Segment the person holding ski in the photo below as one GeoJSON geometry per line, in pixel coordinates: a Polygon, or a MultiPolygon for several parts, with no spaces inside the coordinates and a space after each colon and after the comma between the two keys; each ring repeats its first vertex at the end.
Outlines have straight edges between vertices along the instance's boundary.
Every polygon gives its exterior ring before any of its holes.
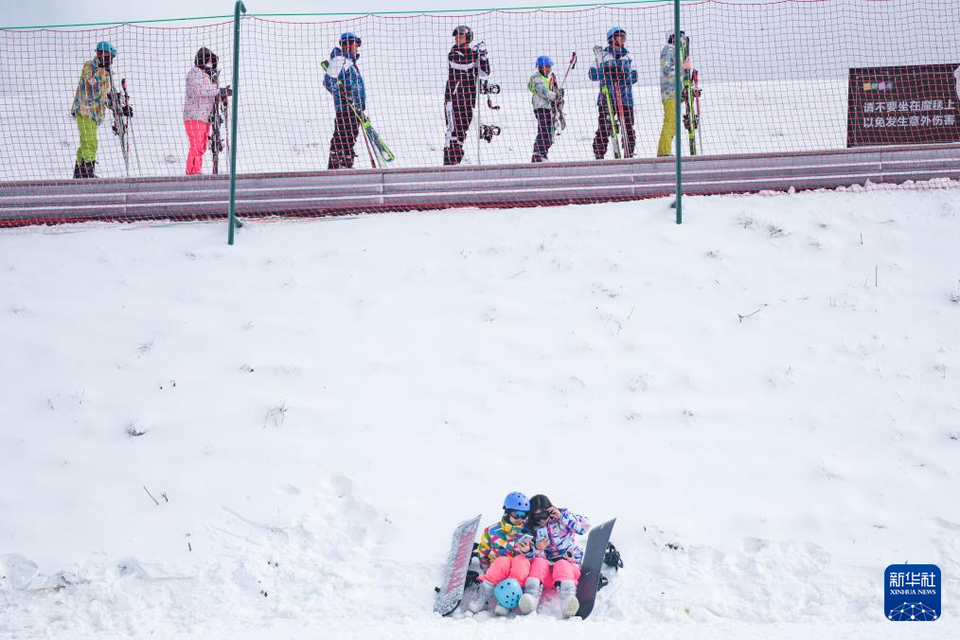
{"type": "Polygon", "coordinates": [[[622,157],[632,158],[635,146],[633,85],[638,81],[637,71],[632,68],[633,58],[625,46],[627,35],[622,27],[613,27],[607,31],[607,48],[595,47],[596,63],[589,71],[589,78],[600,83],[600,93],[597,100],[598,110],[598,125],[593,144],[594,157],[599,160],[604,158],[610,137],[614,136],[614,144],[615,156],[620,157],[620,140],[616,139],[618,134],[622,134],[623,150],[622,157]]]}
{"type": "MultiPolygon", "coordinates": [[[[676,128],[676,94],[675,90],[676,76],[675,51],[676,46],[673,32],[668,34],[667,43],[662,49],[660,59],[660,91],[663,110],[663,123],[658,143],[657,156],[661,157],[673,155],[672,146],[676,128]]],[[[683,58],[682,67],[685,71],[693,68],[693,63],[689,56],[689,38],[685,35],[684,31],[680,31],[681,54],[683,58]]]]}
{"type": "Polygon", "coordinates": [[[537,72],[531,76],[528,82],[528,88],[532,95],[531,99],[534,113],[538,126],[538,132],[534,144],[531,163],[538,163],[546,161],[548,152],[553,143],[555,112],[562,107],[564,92],[562,88],[558,88],[556,78],[552,73],[553,62],[549,56],[541,55],[536,60],[537,72]]]}
{"type": "Polygon", "coordinates": [[[577,584],[580,577],[584,551],[576,542],[576,536],[586,534],[590,527],[588,519],[565,508],[555,507],[546,495],[539,494],[530,498],[530,511],[527,522],[527,530],[534,535],[535,556],[530,569],[519,604],[520,612],[526,615],[537,608],[545,584],[557,587],[563,618],[575,616],[580,605],[576,595],[577,584]]]}
{"type": "Polygon", "coordinates": [[[80,143],[77,152],[73,178],[77,179],[96,178],[95,169],[98,146],[98,128],[105,118],[107,109],[113,110],[116,118],[118,113],[124,117],[129,118],[133,116],[133,109],[128,105],[120,105],[112,84],[111,65],[118,52],[110,42],[102,41],[96,45],[94,58],[84,63],[76,91],[71,114],[75,119],[79,133],[80,143]]]}
{"type": "Polygon", "coordinates": [[[187,74],[185,84],[185,97],[183,111],[184,124],[189,143],[189,149],[186,164],[186,175],[201,174],[203,157],[207,149],[207,143],[210,131],[210,120],[218,99],[224,103],[231,94],[230,87],[219,88],[217,81],[219,75],[218,58],[209,48],[201,47],[195,55],[195,64],[187,74]]]}
{"type": "MultiPolygon", "coordinates": [[[[531,561],[534,557],[533,536],[525,530],[525,524],[530,508],[530,502],[522,492],[512,492],[506,496],[503,504],[504,514],[500,521],[485,528],[476,552],[485,574],[480,577],[481,585],[474,600],[468,604],[468,610],[476,614],[486,609],[497,585],[510,577],[516,580],[523,586],[531,569],[531,561]]],[[[509,611],[499,604],[494,611],[498,615],[506,615],[509,611]]]]}
{"type": "Polygon", "coordinates": [[[328,164],[328,169],[352,168],[355,156],[354,147],[361,127],[361,116],[366,106],[364,81],[356,64],[360,56],[361,38],[351,32],[341,34],[338,46],[331,50],[329,64],[326,68],[323,79],[324,86],[333,95],[336,115],[333,135],[331,139],[328,164]]]}
{"type": "Polygon", "coordinates": [[[485,44],[481,41],[472,47],[473,33],[470,27],[462,25],[455,28],[452,34],[456,41],[448,54],[448,76],[445,88],[445,107],[446,133],[443,160],[444,165],[459,165],[464,155],[463,145],[473,117],[474,108],[477,103],[480,81],[490,74],[491,68],[485,44]]]}

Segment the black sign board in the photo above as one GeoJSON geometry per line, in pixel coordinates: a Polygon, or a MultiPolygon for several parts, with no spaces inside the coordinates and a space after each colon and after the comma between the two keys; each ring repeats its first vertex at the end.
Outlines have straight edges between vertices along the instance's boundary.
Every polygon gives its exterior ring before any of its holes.
{"type": "Polygon", "coordinates": [[[922,144],[955,142],[960,141],[960,97],[957,89],[958,79],[957,74],[958,64],[903,66],[863,68],[851,68],[849,74],[847,146],[922,144]]]}

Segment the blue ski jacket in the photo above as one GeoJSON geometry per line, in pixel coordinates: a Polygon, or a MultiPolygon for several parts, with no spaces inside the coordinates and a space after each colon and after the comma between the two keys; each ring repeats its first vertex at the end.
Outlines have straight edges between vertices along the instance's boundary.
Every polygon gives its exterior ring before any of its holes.
{"type": "Polygon", "coordinates": [[[338,46],[331,50],[329,66],[323,77],[324,86],[334,97],[335,111],[340,112],[351,109],[346,99],[352,100],[353,104],[362,112],[366,110],[366,98],[363,78],[356,64],[359,57],[359,53],[353,56],[345,54],[338,46]],[[338,84],[338,79],[342,85],[342,90],[338,84]]]}
{"type": "Polygon", "coordinates": [[[632,107],[634,103],[632,85],[638,83],[638,75],[636,70],[632,68],[633,59],[627,48],[615,49],[612,45],[608,45],[604,50],[599,68],[595,65],[589,69],[589,79],[601,83],[601,90],[598,95],[597,106],[605,107],[606,104],[602,89],[603,85],[609,88],[615,107],[617,92],[619,92],[620,100],[623,105],[632,107]]]}

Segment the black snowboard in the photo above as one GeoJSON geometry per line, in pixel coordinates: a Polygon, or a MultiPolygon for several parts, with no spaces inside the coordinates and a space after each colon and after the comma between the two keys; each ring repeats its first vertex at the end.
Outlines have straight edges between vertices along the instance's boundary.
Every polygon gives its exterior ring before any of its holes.
{"type": "Polygon", "coordinates": [[[596,527],[590,529],[581,569],[581,574],[577,589],[577,598],[580,604],[577,614],[581,619],[586,619],[593,610],[598,589],[605,554],[616,517],[596,527]]]}

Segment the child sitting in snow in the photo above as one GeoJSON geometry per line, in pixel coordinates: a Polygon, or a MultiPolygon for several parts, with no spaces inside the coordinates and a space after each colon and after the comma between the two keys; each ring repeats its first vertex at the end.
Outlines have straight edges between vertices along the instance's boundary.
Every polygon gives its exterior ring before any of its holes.
{"type": "Polygon", "coordinates": [[[589,521],[584,517],[573,513],[568,509],[554,507],[546,495],[535,495],[530,500],[530,512],[527,523],[527,530],[534,533],[535,557],[525,582],[524,593],[519,604],[520,612],[527,615],[538,607],[544,584],[557,586],[563,618],[574,616],[580,607],[575,590],[580,577],[584,551],[576,542],[576,536],[585,534],[589,529],[589,521]]]}
{"type": "MultiPolygon", "coordinates": [[[[486,609],[498,583],[512,577],[523,587],[531,570],[531,562],[534,558],[533,536],[525,530],[526,519],[529,514],[530,502],[526,496],[519,492],[512,492],[506,496],[503,506],[504,514],[500,521],[489,526],[483,532],[477,552],[484,574],[481,578],[481,586],[474,600],[468,604],[468,610],[474,613],[478,613],[486,609]]],[[[510,611],[498,603],[494,613],[505,616],[510,611]]]]}

